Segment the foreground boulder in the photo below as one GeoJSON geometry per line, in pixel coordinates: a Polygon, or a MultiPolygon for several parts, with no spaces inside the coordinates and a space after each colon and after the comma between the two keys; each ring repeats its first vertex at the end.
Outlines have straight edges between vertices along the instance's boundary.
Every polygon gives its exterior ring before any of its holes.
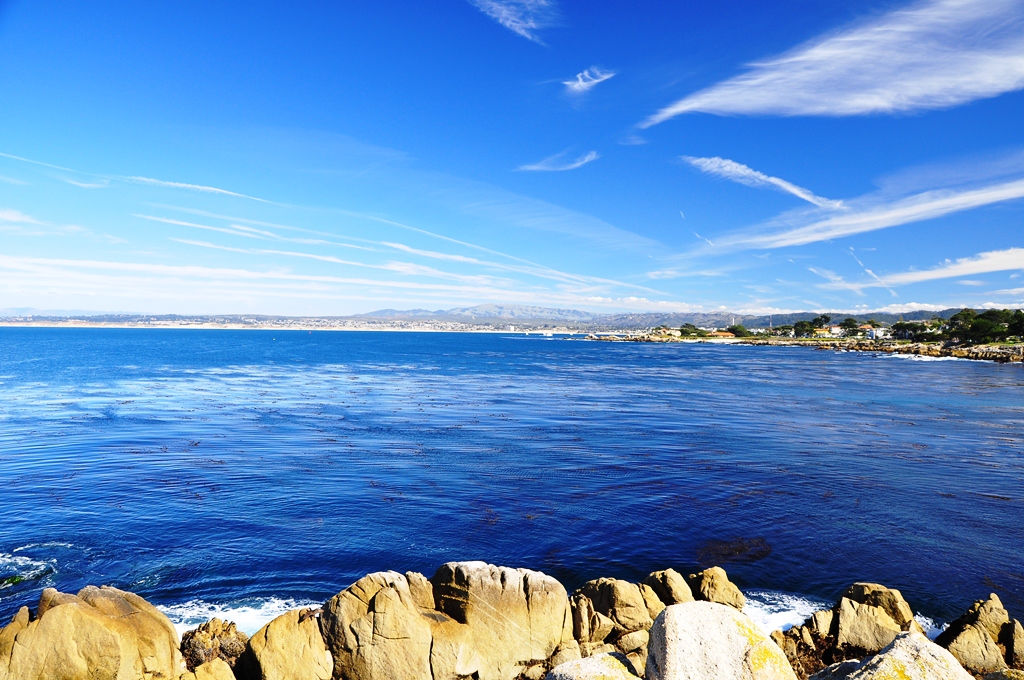
{"type": "Polygon", "coordinates": [[[51,588],[45,589],[41,595],[35,620],[31,620],[28,609],[23,607],[0,633],[0,680],[146,680],[177,678],[183,670],[176,631],[166,616],[137,595],[113,588],[88,586],[75,595],[61,593],[51,588]]]}
{"type": "Polygon", "coordinates": [[[912,632],[902,632],[887,646],[878,653],[860,663],[846,662],[830,667],[812,676],[810,680],[973,680],[971,676],[948,651],[933,643],[920,633],[912,632]]]}
{"type": "Polygon", "coordinates": [[[554,659],[562,663],[580,655],[572,634],[572,623],[566,591],[558,581],[539,572],[494,566],[481,562],[461,562],[444,564],[429,581],[418,573],[381,572],[364,577],[325,604],[322,625],[325,640],[334,657],[333,678],[347,680],[441,680],[472,676],[482,680],[512,680],[520,675],[542,677],[554,659]]]}
{"type": "Polygon", "coordinates": [[[300,609],[286,612],[256,632],[249,640],[246,648],[235,666],[235,675],[241,680],[330,680],[333,668],[332,657],[324,642],[317,617],[319,610],[300,609]]]}
{"type": "Polygon", "coordinates": [[[782,650],[751,620],[733,607],[713,602],[692,602],[667,607],[651,627],[649,651],[645,678],[651,680],[795,680],[796,676],[782,650]]]}
{"type": "Polygon", "coordinates": [[[636,680],[637,676],[636,670],[630,662],[623,655],[615,653],[604,653],[572,661],[554,667],[547,675],[545,680],[636,680]]]}
{"type": "Polygon", "coordinates": [[[188,670],[193,672],[198,666],[220,658],[233,668],[238,658],[245,650],[248,639],[244,632],[238,631],[234,623],[215,618],[182,635],[181,648],[182,656],[188,670]]]}
{"type": "Polygon", "coordinates": [[[902,632],[923,632],[913,616],[913,611],[899,591],[874,583],[860,582],[849,586],[832,609],[816,612],[800,626],[795,626],[787,631],[775,631],[771,636],[785,652],[798,676],[804,679],[831,664],[853,659],[859,659],[877,653],[890,644],[902,632]]]}
{"type": "Polygon", "coordinates": [[[991,594],[988,599],[975,602],[964,615],[952,622],[948,628],[936,638],[936,642],[947,649],[971,672],[980,675],[997,671],[1010,667],[1024,670],[1024,632],[1019,621],[1012,620],[996,594],[991,594]]]}

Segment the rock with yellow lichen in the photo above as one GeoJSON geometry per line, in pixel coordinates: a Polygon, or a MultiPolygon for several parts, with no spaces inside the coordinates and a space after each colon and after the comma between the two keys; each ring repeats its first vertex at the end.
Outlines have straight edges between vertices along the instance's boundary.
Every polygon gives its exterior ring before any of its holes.
{"type": "Polygon", "coordinates": [[[546,676],[546,680],[638,680],[636,670],[624,655],[617,653],[605,653],[567,662],[554,667],[546,676]]]}
{"type": "Polygon", "coordinates": [[[971,676],[948,651],[928,640],[925,636],[915,632],[902,632],[886,647],[877,654],[857,664],[838,664],[811,676],[811,680],[973,680],[971,676]]]}
{"type": "Polygon", "coordinates": [[[700,601],[669,606],[659,615],[650,631],[649,652],[646,669],[646,680],[705,680],[711,678],[718,680],[796,680],[796,676],[785,655],[775,642],[769,637],[749,618],[733,607],[712,602],[700,601]]]}

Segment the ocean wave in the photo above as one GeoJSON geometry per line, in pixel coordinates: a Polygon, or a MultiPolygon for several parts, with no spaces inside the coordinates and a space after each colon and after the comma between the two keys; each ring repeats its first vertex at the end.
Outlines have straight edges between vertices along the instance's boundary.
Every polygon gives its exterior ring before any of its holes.
{"type": "Polygon", "coordinates": [[[747,600],[743,612],[762,627],[766,633],[778,630],[787,630],[793,626],[800,625],[816,611],[831,608],[832,603],[804,596],[776,591],[752,590],[744,593],[747,600]]]}
{"type": "Polygon", "coordinates": [[[241,600],[231,603],[213,603],[200,600],[191,600],[180,604],[168,605],[157,605],[157,608],[169,618],[180,635],[213,618],[234,622],[237,628],[248,635],[252,635],[276,617],[290,610],[301,608],[322,606],[322,602],[270,597],[272,598],[253,598],[241,600]]]}
{"type": "Polygon", "coordinates": [[[939,624],[934,619],[918,614],[914,618],[921,626],[928,638],[933,640],[947,628],[949,624],[947,623],[939,624]]]}
{"type": "Polygon", "coordinates": [[[56,560],[40,560],[21,555],[17,555],[5,553],[0,553],[0,591],[23,582],[35,580],[56,571],[56,560]]]}

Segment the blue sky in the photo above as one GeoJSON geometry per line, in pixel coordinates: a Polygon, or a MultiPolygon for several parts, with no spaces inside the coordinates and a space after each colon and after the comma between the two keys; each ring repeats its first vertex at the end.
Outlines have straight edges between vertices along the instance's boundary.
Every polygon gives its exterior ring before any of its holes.
{"type": "Polygon", "coordinates": [[[384,308],[445,308],[491,302],[610,311],[890,310],[1024,304],[1024,0],[692,2],[569,2],[565,0],[440,0],[436,2],[264,3],[0,2],[0,307],[160,313],[348,314],[384,308]]]}

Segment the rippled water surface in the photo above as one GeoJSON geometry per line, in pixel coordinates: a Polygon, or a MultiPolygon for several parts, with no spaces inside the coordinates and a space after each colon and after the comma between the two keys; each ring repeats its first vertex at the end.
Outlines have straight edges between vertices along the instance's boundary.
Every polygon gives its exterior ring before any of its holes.
{"type": "Polygon", "coordinates": [[[743,588],[830,601],[853,580],[875,580],[901,589],[915,608],[938,619],[956,616],[972,599],[997,591],[1016,617],[1024,614],[1024,370],[1018,366],[767,347],[619,344],[509,335],[148,330],[0,329],[0,617],[5,618],[49,584],[68,591],[98,582],[128,588],[175,611],[280,607],[328,597],[367,572],[384,569],[432,571],[444,561],[470,559],[541,569],[571,587],[602,575],[638,579],[654,568],[723,565],[743,588]]]}

